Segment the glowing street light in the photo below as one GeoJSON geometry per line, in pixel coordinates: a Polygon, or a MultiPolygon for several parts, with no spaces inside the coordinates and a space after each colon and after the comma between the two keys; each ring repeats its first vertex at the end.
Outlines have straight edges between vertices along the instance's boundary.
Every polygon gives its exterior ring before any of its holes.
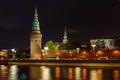
{"type": "Polygon", "coordinates": [[[73,55],[73,53],[70,49],[69,54],[71,59],[73,55]]]}
{"type": "Polygon", "coordinates": [[[49,47],[44,47],[44,51],[45,49],[47,52],[48,48],[49,47]]]}
{"type": "Polygon", "coordinates": [[[99,50],[96,52],[96,54],[98,57],[105,56],[105,53],[103,51],[99,50]]]}
{"type": "Polygon", "coordinates": [[[17,52],[16,51],[14,48],[10,50],[13,52],[17,52]]]}
{"type": "Polygon", "coordinates": [[[94,44],[91,45],[93,49],[92,53],[93,51],[93,60],[96,60],[95,48],[97,46],[94,44]]]}
{"type": "Polygon", "coordinates": [[[12,49],[11,50],[13,54],[13,58],[17,57],[16,56],[16,50],[14,48],[12,49]]]}
{"type": "Polygon", "coordinates": [[[113,56],[118,57],[120,56],[120,51],[118,50],[114,50],[113,52],[113,56]]]}

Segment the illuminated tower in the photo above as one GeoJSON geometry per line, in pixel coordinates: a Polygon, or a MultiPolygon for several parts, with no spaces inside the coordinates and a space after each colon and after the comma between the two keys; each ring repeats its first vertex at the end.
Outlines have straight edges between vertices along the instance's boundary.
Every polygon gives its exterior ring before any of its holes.
{"type": "Polygon", "coordinates": [[[63,43],[68,43],[67,35],[66,26],[65,28],[63,40],[63,43]]]}
{"type": "Polygon", "coordinates": [[[30,58],[40,58],[41,60],[41,47],[42,43],[41,38],[42,40],[42,35],[40,31],[39,23],[38,18],[37,5],[35,5],[35,10],[33,23],[32,28],[32,32],[30,36],[30,58]]]}

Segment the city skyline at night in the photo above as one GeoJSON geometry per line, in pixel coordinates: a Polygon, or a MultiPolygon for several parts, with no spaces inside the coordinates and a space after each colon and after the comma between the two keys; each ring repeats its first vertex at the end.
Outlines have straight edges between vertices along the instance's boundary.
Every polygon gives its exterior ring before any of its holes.
{"type": "Polygon", "coordinates": [[[68,36],[69,41],[77,41],[87,43],[89,43],[89,40],[95,37],[100,36],[120,36],[120,31],[119,33],[120,27],[120,6],[119,8],[120,5],[119,1],[114,1],[116,0],[110,1],[104,0],[98,1],[92,0],[94,1],[88,1],[90,0],[85,1],[81,1],[77,0],[73,1],[59,0],[61,1],[52,0],[48,1],[38,0],[22,0],[18,1],[14,0],[10,1],[4,0],[6,1],[1,1],[0,6],[0,34],[1,38],[0,43],[0,48],[13,48],[11,47],[17,48],[22,47],[24,48],[29,46],[29,40],[32,27],[33,16],[34,12],[34,4],[37,3],[38,5],[39,22],[40,22],[41,33],[43,34],[43,47],[45,43],[45,42],[49,40],[52,40],[58,42],[62,42],[64,33],[64,28],[66,25],[68,36]]]}

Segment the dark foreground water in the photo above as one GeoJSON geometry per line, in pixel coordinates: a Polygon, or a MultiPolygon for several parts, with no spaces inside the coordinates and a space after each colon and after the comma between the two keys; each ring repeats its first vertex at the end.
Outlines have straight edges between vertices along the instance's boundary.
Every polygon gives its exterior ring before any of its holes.
{"type": "Polygon", "coordinates": [[[120,80],[120,69],[118,68],[106,68],[90,67],[67,67],[61,66],[63,67],[57,66],[22,66],[12,65],[10,66],[0,65],[0,80],[120,80]]]}

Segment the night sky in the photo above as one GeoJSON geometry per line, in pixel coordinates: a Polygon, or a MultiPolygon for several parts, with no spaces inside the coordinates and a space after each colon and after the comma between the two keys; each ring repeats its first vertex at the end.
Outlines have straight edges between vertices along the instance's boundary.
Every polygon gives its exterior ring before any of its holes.
{"type": "Polygon", "coordinates": [[[0,2],[0,48],[23,48],[28,47],[30,42],[29,42],[31,30],[32,30],[32,26],[34,11],[34,4],[37,3],[38,5],[38,10],[41,32],[43,36],[42,41],[43,39],[43,47],[47,40],[52,40],[57,42],[61,42],[63,38],[64,28],[66,25],[68,34],[68,38],[70,42],[75,41],[79,41],[83,43],[89,43],[89,40],[95,37],[100,36],[98,37],[105,36],[120,36],[120,0],[3,0],[1,1],[0,2]]]}

